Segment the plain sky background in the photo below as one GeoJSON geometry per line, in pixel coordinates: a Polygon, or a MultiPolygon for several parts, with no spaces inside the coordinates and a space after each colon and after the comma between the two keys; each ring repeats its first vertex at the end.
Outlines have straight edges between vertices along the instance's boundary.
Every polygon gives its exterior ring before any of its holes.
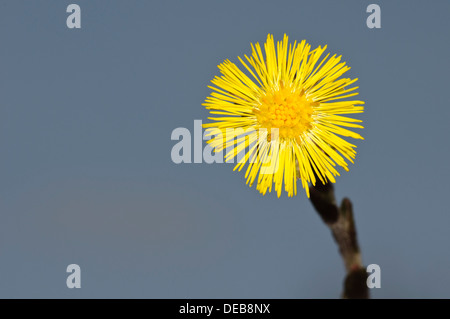
{"type": "Polygon", "coordinates": [[[339,298],[345,271],[332,237],[301,190],[296,197],[263,195],[245,184],[244,172],[232,172],[233,164],[173,164],[170,157],[172,130],[179,127],[193,128],[194,119],[206,119],[208,113],[201,104],[210,92],[206,85],[218,73],[217,64],[228,58],[237,63],[237,57],[250,53],[250,42],[264,42],[269,32],[279,41],[286,32],[292,41],[306,39],[313,47],[328,44],[327,52],[341,54],[352,69],[346,74],[359,78],[359,98],[365,101],[363,141],[357,141],[357,161],[337,179],[336,192],[339,199],[346,195],[352,199],[364,264],[377,263],[381,268],[382,289],[372,290],[373,298],[450,298],[449,133],[450,1],[377,1],[382,11],[382,29],[367,29],[366,22],[368,1],[109,1],[92,0],[66,1],[0,1],[0,8],[0,297],[121,298],[339,298]],[[73,31],[66,27],[66,8],[72,2],[82,6],[82,29],[73,31]],[[66,267],[73,262],[81,266],[82,289],[66,288],[66,267]]]}

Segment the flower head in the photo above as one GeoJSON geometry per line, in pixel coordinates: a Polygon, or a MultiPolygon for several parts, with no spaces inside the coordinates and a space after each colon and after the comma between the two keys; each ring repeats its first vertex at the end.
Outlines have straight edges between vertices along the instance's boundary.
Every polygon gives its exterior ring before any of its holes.
{"type": "Polygon", "coordinates": [[[259,44],[252,45],[252,57],[245,56],[246,61],[239,59],[248,74],[227,59],[218,66],[223,76],[213,78],[211,87],[213,91],[203,105],[219,117],[209,117],[214,122],[203,125],[207,130],[207,135],[216,137],[207,141],[216,152],[226,150],[225,161],[231,161],[236,157],[240,158],[234,169],[241,170],[248,163],[245,176],[250,187],[257,180],[257,189],[264,194],[274,187],[279,197],[283,187],[290,197],[297,194],[297,181],[299,178],[309,197],[308,183],[315,185],[317,177],[323,184],[335,181],[335,176],[340,175],[335,166],[339,165],[348,171],[346,159],[353,163],[356,153],[355,146],[341,137],[364,138],[347,128],[364,128],[358,124],[361,120],[349,118],[344,114],[362,113],[364,101],[346,99],[359,93],[354,92],[358,87],[347,88],[358,79],[340,78],[350,68],[335,55],[321,58],[326,48],[320,46],[313,50],[304,40],[298,43],[289,44],[287,36],[275,45],[273,37],[270,33],[264,46],[265,56],[259,44]]]}

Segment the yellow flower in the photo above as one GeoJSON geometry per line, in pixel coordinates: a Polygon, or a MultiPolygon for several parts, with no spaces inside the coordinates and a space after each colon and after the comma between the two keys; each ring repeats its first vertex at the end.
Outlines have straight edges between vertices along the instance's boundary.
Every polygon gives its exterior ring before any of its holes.
{"type": "Polygon", "coordinates": [[[271,192],[274,183],[276,192],[280,197],[284,179],[284,188],[290,197],[297,194],[297,182],[299,178],[309,198],[308,182],[315,185],[317,176],[323,183],[335,182],[335,176],[340,173],[334,168],[338,165],[349,171],[345,159],[353,163],[356,153],[355,146],[339,136],[363,139],[359,134],[345,128],[364,128],[358,124],[361,120],[350,118],[342,115],[363,112],[363,101],[345,99],[358,94],[354,92],[358,87],[346,88],[358,79],[340,78],[350,68],[335,55],[329,58],[329,54],[320,59],[326,48],[320,46],[313,50],[304,40],[299,43],[289,44],[287,36],[275,46],[273,36],[269,34],[264,45],[265,58],[259,43],[252,45],[252,57],[245,56],[247,62],[238,57],[248,74],[246,74],[228,59],[218,66],[223,76],[213,78],[210,88],[214,90],[203,105],[213,114],[217,114],[221,117],[209,117],[216,122],[204,124],[207,136],[216,136],[208,142],[215,152],[227,151],[225,156],[226,162],[233,161],[235,157],[241,157],[234,169],[241,170],[248,161],[248,166],[246,172],[247,184],[252,185],[257,177],[257,189],[262,193],[271,192]]]}

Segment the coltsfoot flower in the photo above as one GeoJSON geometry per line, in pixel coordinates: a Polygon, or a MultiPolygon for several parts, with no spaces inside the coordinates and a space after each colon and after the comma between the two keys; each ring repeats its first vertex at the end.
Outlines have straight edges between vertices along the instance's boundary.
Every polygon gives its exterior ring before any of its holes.
{"type": "Polygon", "coordinates": [[[259,44],[252,45],[252,57],[245,56],[245,61],[238,57],[247,74],[235,64],[226,60],[218,66],[222,75],[213,79],[210,87],[213,91],[203,104],[211,113],[220,116],[208,118],[214,122],[203,125],[207,130],[207,135],[216,137],[207,141],[216,152],[226,149],[225,160],[230,161],[240,157],[235,169],[241,170],[248,162],[245,176],[250,187],[257,180],[257,189],[263,194],[271,192],[273,184],[279,198],[283,187],[290,197],[297,194],[297,179],[301,182],[309,198],[308,182],[315,185],[317,177],[322,183],[335,182],[335,176],[339,175],[336,164],[348,171],[347,160],[353,163],[356,153],[355,146],[341,137],[363,139],[360,135],[349,129],[364,128],[359,124],[360,120],[351,118],[344,115],[363,112],[363,101],[346,99],[357,94],[356,87],[348,87],[358,80],[340,77],[351,68],[336,55],[321,58],[327,46],[320,46],[313,50],[304,40],[298,43],[289,44],[287,35],[275,45],[273,37],[270,33],[264,46],[265,55],[259,44]]]}

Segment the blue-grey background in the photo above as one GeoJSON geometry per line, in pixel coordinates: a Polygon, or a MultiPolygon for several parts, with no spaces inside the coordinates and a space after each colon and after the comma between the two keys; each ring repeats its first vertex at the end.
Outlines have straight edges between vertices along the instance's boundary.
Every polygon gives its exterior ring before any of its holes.
{"type": "Polygon", "coordinates": [[[380,264],[382,288],[371,291],[374,298],[450,298],[449,141],[449,49],[450,1],[376,1],[382,8],[382,29],[367,29],[366,24],[368,1],[45,1],[0,1],[0,297],[115,298],[339,298],[345,272],[333,240],[302,191],[295,198],[263,196],[245,184],[244,173],[232,172],[232,164],[174,164],[170,159],[172,130],[180,126],[192,130],[194,118],[206,120],[207,114],[201,104],[209,93],[208,83],[218,72],[217,63],[250,53],[250,42],[264,42],[269,32],[279,40],[286,32],[292,41],[305,39],[314,46],[328,44],[328,52],[341,54],[352,68],[347,75],[359,78],[360,96],[365,102],[363,141],[358,142],[356,162],[336,180],[337,197],[349,196],[353,201],[364,264],[380,264]],[[72,2],[82,6],[82,30],[66,28],[66,6],[72,2]],[[66,266],[72,263],[81,265],[82,289],[66,288],[66,266]]]}

